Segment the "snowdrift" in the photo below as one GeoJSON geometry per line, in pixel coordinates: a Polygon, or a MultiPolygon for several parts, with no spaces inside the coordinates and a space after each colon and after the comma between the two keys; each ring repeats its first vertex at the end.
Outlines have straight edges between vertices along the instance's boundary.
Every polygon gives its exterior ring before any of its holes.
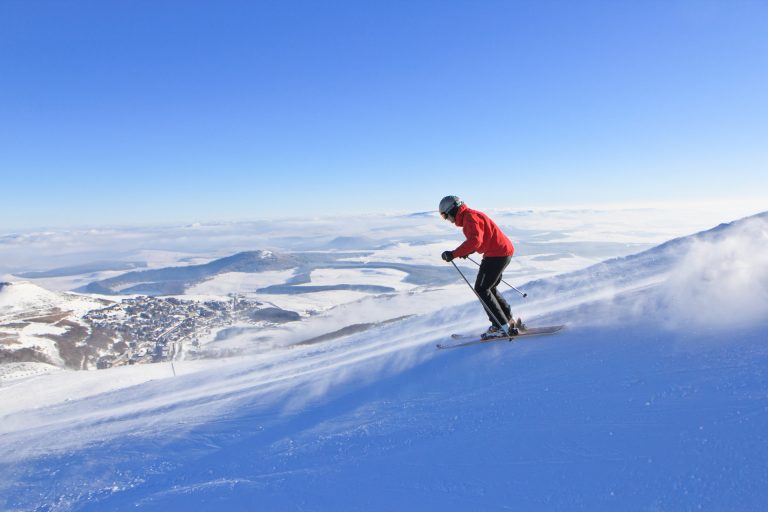
{"type": "Polygon", "coordinates": [[[513,304],[530,324],[568,323],[566,330],[555,336],[438,352],[433,345],[457,331],[478,331],[483,325],[481,308],[472,304],[411,318],[325,342],[285,349],[228,362],[180,365],[174,378],[170,368],[126,368],[97,374],[53,375],[0,390],[0,507],[4,510],[369,510],[760,510],[768,500],[768,393],[766,330],[768,323],[768,213],[668,243],[646,252],[525,286],[531,302],[513,304]]]}

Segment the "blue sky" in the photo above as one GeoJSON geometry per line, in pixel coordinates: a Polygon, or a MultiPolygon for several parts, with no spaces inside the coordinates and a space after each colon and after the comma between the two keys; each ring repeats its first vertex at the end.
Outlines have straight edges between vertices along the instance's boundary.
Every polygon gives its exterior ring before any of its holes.
{"type": "Polygon", "coordinates": [[[441,196],[456,193],[478,208],[510,208],[766,197],[768,185],[768,3],[760,1],[237,1],[1,1],[0,6],[0,230],[55,226],[181,222],[434,209],[441,196]]]}

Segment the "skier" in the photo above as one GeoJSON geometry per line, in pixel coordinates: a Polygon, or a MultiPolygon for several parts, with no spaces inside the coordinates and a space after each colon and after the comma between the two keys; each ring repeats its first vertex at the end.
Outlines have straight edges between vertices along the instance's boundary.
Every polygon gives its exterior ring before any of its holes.
{"type": "Polygon", "coordinates": [[[446,196],[439,202],[439,212],[443,218],[462,228],[466,239],[460,246],[452,251],[444,251],[441,258],[448,263],[457,258],[465,258],[475,252],[484,254],[474,288],[486,308],[491,325],[481,338],[486,339],[516,335],[525,328],[520,318],[515,322],[509,305],[498,291],[497,287],[501,281],[503,272],[510,262],[515,249],[511,241],[487,215],[479,211],[468,208],[458,196],[446,196]]]}

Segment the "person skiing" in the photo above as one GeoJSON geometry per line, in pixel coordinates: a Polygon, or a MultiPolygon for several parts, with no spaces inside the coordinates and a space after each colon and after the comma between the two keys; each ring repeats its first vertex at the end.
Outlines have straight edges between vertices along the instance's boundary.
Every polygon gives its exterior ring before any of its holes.
{"type": "Polygon", "coordinates": [[[520,319],[515,321],[509,305],[497,289],[502,279],[503,272],[509,264],[514,253],[514,245],[497,225],[484,213],[469,208],[459,197],[451,195],[443,198],[439,204],[439,211],[443,219],[448,220],[463,230],[466,240],[453,251],[444,251],[441,258],[448,263],[457,258],[465,258],[476,251],[483,255],[474,288],[486,309],[491,325],[481,338],[486,339],[516,335],[525,328],[520,319]]]}

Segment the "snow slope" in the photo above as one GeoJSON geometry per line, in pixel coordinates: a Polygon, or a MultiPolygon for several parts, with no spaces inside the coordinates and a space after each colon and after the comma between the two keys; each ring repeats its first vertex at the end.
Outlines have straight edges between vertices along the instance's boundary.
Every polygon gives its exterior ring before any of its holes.
{"type": "Polygon", "coordinates": [[[29,282],[18,282],[14,283],[1,283],[0,290],[0,350],[5,349],[10,350],[29,349],[34,351],[34,356],[52,364],[23,364],[0,368],[0,382],[6,374],[9,375],[16,373],[13,368],[20,369],[20,375],[51,371],[66,365],[55,337],[63,335],[74,327],[81,326],[81,317],[90,310],[104,307],[109,302],[92,297],[60,292],[52,292],[29,282]]]}
{"type": "Polygon", "coordinates": [[[568,322],[568,328],[559,335],[438,352],[433,346],[453,332],[478,330],[483,327],[482,312],[474,303],[406,319],[326,342],[273,351],[231,361],[182,363],[173,369],[159,365],[88,373],[49,375],[0,389],[0,508],[4,510],[382,510],[762,510],[768,498],[768,347],[765,334],[768,322],[768,213],[580,271],[532,283],[526,288],[531,298],[514,306],[532,324],[568,322]]]}
{"type": "Polygon", "coordinates": [[[99,307],[100,303],[88,297],[66,293],[52,292],[28,282],[18,282],[16,283],[5,283],[0,289],[0,315],[29,315],[45,313],[52,309],[57,308],[64,310],[70,310],[77,314],[82,314],[95,307],[99,307]]]}

